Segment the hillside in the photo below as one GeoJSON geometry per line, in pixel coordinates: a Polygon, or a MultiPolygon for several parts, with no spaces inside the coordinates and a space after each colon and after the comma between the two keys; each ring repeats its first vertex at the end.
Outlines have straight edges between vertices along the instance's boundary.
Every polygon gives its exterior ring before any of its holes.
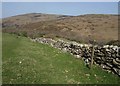
{"type": "Polygon", "coordinates": [[[62,52],[62,51],[52,47],[51,46],[39,43],[35,43],[29,40],[28,38],[24,37],[19,37],[16,35],[11,34],[7,34],[3,33],[3,37],[2,42],[3,46],[2,47],[2,83],[5,84],[118,84],[120,83],[120,79],[118,76],[111,73],[109,73],[103,70],[98,66],[94,65],[93,66],[92,70],[90,70],[87,68],[82,60],[76,59],[71,55],[68,53],[62,52]]]}
{"type": "Polygon", "coordinates": [[[4,18],[3,21],[4,27],[6,25],[10,26],[8,25],[22,25],[32,23],[43,21],[47,21],[54,20],[58,19],[62,17],[66,17],[67,16],[59,15],[49,14],[35,13],[29,13],[31,14],[27,14],[12,16],[13,17],[4,18]]]}
{"type": "Polygon", "coordinates": [[[118,16],[116,15],[112,15],[94,14],[85,15],[75,16],[58,15],[44,14],[40,14],[32,13],[34,14],[29,14],[21,15],[4,19],[3,20],[3,28],[7,28],[2,30],[4,31],[3,32],[12,32],[19,34],[23,32],[25,32],[27,36],[32,37],[40,37],[38,36],[50,37],[54,38],[55,37],[59,37],[80,42],[88,43],[91,41],[96,40],[96,42],[100,44],[104,44],[110,42],[110,41],[114,41],[118,40],[118,16]]]}
{"type": "Polygon", "coordinates": [[[82,43],[91,43],[91,41],[96,40],[97,44],[107,44],[105,43],[117,45],[119,43],[118,38],[118,16],[116,15],[91,14],[87,15],[71,16],[64,15],[46,14],[36,13],[32,13],[30,14],[26,14],[13,16],[8,18],[4,18],[2,24],[2,32],[3,30],[2,39],[2,78],[3,84],[118,84],[120,81],[119,77],[116,75],[119,75],[119,48],[118,46],[111,48],[110,47],[106,48],[101,47],[97,45],[95,45],[99,47],[94,47],[94,64],[90,70],[85,63],[87,59],[91,58],[92,52],[92,47],[84,47],[88,45],[82,43]],[[76,41],[81,43],[79,46],[73,44],[79,44],[73,41],[76,41]],[[36,38],[40,36],[42,38],[36,38]],[[33,38],[35,39],[30,39],[30,37],[33,38]],[[48,38],[48,41],[45,40],[48,38]]]}

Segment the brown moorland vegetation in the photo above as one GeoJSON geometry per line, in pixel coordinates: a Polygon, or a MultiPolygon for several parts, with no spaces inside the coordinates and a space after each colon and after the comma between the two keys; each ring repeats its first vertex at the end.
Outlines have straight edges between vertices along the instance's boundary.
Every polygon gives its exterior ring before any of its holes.
{"type": "Polygon", "coordinates": [[[2,26],[3,24],[3,32],[5,32],[14,33],[19,35],[24,34],[22,35],[28,36],[33,38],[34,37],[38,37],[42,36],[47,37],[53,37],[51,38],[58,37],[65,38],[71,40],[77,41],[79,42],[88,43],[93,40],[96,40],[97,43],[102,44],[108,43],[111,41],[113,42],[118,40],[118,15],[114,15],[98,14],[92,14],[76,16],[58,15],[50,14],[32,13],[31,14],[27,14],[15,16],[7,18],[4,18],[3,21],[2,26]]]}

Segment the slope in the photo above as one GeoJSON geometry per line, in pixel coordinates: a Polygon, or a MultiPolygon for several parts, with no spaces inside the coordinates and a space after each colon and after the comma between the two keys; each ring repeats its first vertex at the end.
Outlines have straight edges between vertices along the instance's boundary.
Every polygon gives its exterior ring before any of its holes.
{"type": "Polygon", "coordinates": [[[22,37],[18,37],[15,35],[7,34],[3,33],[3,44],[2,48],[3,60],[3,67],[2,72],[3,84],[45,84],[43,83],[50,84],[62,84],[60,83],[67,84],[74,84],[72,83],[79,84],[119,84],[120,82],[120,81],[119,77],[110,73],[108,73],[104,71],[100,68],[96,66],[93,66],[93,70],[89,70],[84,64],[81,60],[76,59],[68,53],[65,53],[57,49],[55,49],[47,45],[36,43],[31,42],[28,38],[22,37]]]}

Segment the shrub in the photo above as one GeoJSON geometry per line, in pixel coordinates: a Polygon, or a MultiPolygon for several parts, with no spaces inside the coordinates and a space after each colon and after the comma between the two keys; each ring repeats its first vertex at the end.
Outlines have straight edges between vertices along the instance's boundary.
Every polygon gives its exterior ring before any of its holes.
{"type": "Polygon", "coordinates": [[[27,37],[27,32],[23,31],[22,33],[21,31],[21,36],[27,37]]]}
{"type": "Polygon", "coordinates": [[[115,45],[120,46],[120,41],[118,40],[112,40],[107,43],[105,44],[111,45],[115,45]]]}

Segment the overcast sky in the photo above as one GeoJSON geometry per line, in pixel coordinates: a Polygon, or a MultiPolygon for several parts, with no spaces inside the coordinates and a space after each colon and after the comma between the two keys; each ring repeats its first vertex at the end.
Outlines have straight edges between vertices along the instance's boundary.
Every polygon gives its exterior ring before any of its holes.
{"type": "Polygon", "coordinates": [[[7,17],[21,14],[30,13],[40,13],[55,14],[73,15],[77,15],[90,14],[118,14],[118,2],[3,2],[2,5],[2,17],[7,17]]]}

